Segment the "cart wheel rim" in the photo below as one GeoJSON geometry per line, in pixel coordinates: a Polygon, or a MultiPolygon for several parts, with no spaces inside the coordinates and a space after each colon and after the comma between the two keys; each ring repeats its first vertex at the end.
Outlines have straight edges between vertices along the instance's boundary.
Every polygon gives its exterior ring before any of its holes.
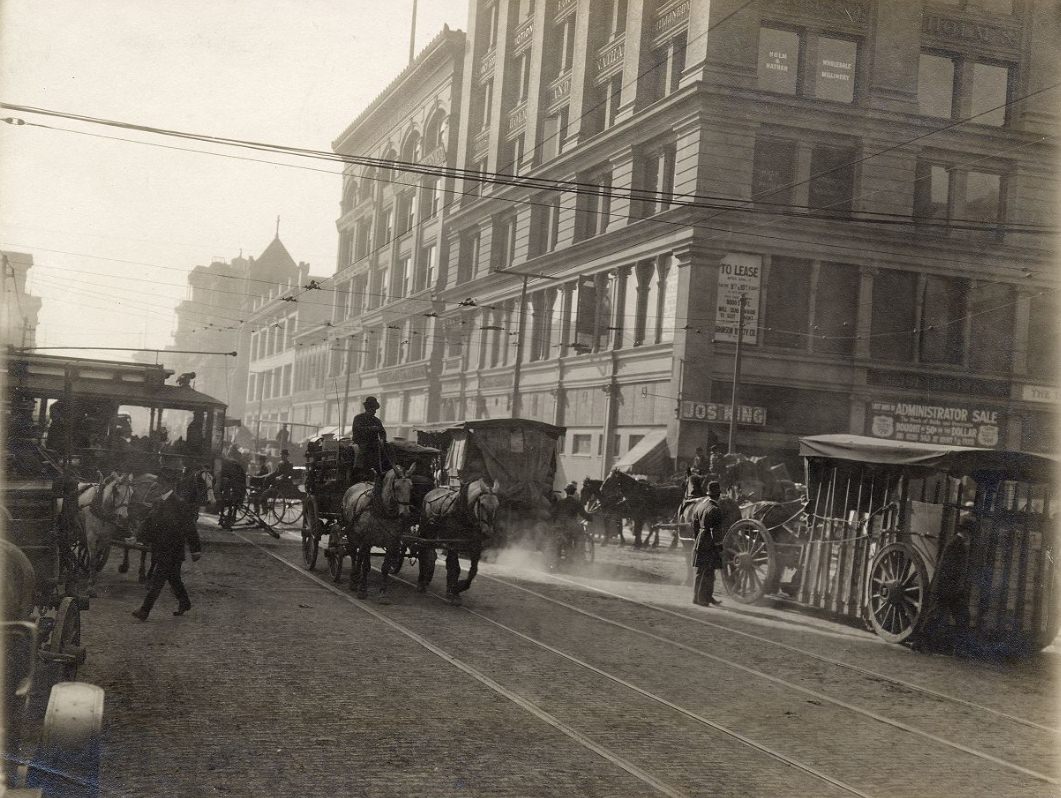
{"type": "Polygon", "coordinates": [[[739,521],[727,532],[723,541],[722,562],[722,572],[723,582],[730,596],[743,603],[753,603],[763,597],[772,583],[777,569],[777,560],[769,532],[758,523],[739,521]]]}
{"type": "Polygon", "coordinates": [[[902,642],[910,638],[916,631],[925,604],[927,585],[927,573],[919,556],[905,544],[895,543],[887,546],[878,553],[871,566],[869,579],[868,611],[870,623],[877,635],[890,642],[902,642]]]}

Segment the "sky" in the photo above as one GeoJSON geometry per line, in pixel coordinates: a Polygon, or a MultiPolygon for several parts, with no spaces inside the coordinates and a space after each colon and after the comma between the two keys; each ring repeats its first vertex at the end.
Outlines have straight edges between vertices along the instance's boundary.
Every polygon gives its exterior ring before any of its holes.
{"type": "MultiPolygon", "coordinates": [[[[310,263],[312,274],[328,276],[335,270],[341,165],[312,161],[296,168],[102,138],[108,136],[280,161],[278,157],[2,110],[0,115],[68,130],[0,124],[0,248],[33,254],[29,292],[44,299],[37,332],[37,346],[117,346],[162,348],[171,342],[176,304],[186,296],[186,274],[197,265],[261,253],[277,231],[294,259],[310,263]]],[[[412,0],[183,0],[179,3],[160,0],[0,0],[0,101],[178,130],[328,150],[333,140],[408,63],[412,0]]],[[[452,29],[466,29],[468,0],[420,0],[416,32],[417,52],[447,24],[452,29]]],[[[127,360],[122,353],[70,353],[127,360]]]]}

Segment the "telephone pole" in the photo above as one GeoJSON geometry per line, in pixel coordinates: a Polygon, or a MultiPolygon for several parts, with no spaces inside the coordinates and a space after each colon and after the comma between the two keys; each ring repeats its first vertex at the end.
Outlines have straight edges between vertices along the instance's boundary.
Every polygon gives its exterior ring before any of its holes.
{"type": "Polygon", "coordinates": [[[728,453],[735,453],[736,428],[739,411],[739,392],[741,369],[741,365],[746,295],[742,293],[739,297],[738,325],[731,398],[731,415],[728,442],[728,453]]]}

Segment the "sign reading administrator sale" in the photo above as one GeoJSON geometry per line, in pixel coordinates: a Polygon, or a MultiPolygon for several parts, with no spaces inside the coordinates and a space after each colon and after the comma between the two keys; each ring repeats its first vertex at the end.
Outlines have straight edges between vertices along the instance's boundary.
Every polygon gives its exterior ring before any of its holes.
{"type": "Polygon", "coordinates": [[[867,431],[870,436],[910,442],[989,448],[998,448],[1002,443],[1003,414],[996,409],[959,404],[932,404],[900,400],[872,400],[867,409],[867,431]]]}
{"type": "Polygon", "coordinates": [[[740,253],[730,253],[723,257],[719,267],[717,289],[717,304],[714,337],[716,341],[736,342],[739,313],[739,298],[742,293],[746,296],[743,341],[747,344],[758,344],[758,319],[762,266],[762,256],[740,253]]]}

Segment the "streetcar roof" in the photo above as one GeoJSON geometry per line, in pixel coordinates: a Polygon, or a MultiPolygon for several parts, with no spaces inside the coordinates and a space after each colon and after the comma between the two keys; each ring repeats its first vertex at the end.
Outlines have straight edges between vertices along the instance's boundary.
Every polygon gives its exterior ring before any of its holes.
{"type": "Polygon", "coordinates": [[[474,433],[475,429],[493,429],[507,427],[516,427],[534,429],[556,438],[565,434],[566,428],[535,420],[518,418],[496,418],[492,419],[471,420],[448,422],[441,422],[437,424],[424,425],[417,428],[421,431],[432,433],[455,431],[465,431],[474,433]]]}
{"type": "Polygon", "coordinates": [[[800,438],[800,455],[804,457],[816,457],[875,464],[919,467],[964,473],[976,471],[998,471],[1016,478],[1049,479],[1055,474],[1059,458],[1049,455],[1009,450],[909,442],[845,434],[830,434],[800,438]]]}

